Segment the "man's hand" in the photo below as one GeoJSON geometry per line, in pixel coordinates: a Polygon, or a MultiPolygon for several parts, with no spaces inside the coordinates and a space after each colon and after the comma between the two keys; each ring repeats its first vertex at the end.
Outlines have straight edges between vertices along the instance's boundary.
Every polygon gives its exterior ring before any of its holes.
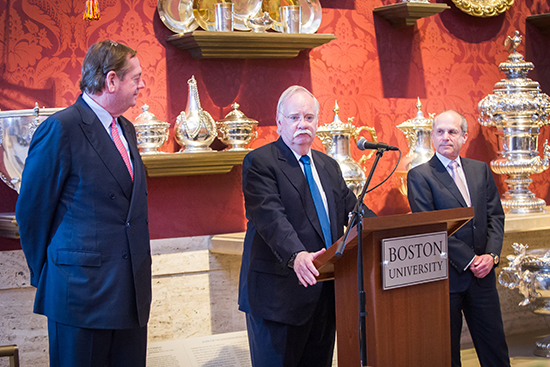
{"type": "Polygon", "coordinates": [[[470,269],[477,278],[484,278],[490,271],[493,267],[494,263],[494,260],[492,256],[488,254],[478,256],[476,255],[473,261],[470,266],[470,269]]]}
{"type": "Polygon", "coordinates": [[[324,253],[327,249],[322,249],[318,251],[313,253],[303,251],[298,253],[295,259],[293,268],[297,276],[300,283],[305,287],[309,285],[315,285],[317,281],[316,278],[319,274],[318,270],[314,267],[313,261],[320,255],[324,253]]]}

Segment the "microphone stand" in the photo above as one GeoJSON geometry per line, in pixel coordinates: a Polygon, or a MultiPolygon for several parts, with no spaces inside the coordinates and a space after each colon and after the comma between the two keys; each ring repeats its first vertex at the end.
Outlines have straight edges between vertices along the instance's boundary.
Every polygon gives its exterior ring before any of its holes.
{"type": "Polygon", "coordinates": [[[362,206],[364,197],[378,163],[383,154],[388,149],[385,147],[379,147],[377,151],[375,160],[372,166],[367,179],[353,211],[349,215],[350,217],[343,240],[339,243],[335,254],[338,258],[343,254],[351,227],[357,222],[357,229],[358,249],[357,260],[359,307],[359,342],[361,362],[361,366],[367,366],[366,329],[366,317],[368,313],[366,311],[366,294],[364,288],[363,259],[363,244],[362,237],[364,212],[362,206]]]}

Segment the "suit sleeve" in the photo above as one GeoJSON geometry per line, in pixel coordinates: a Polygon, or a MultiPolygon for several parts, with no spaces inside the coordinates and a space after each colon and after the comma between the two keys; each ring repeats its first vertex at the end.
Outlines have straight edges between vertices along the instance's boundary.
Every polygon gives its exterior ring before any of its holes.
{"type": "MultiPolygon", "coordinates": [[[[409,204],[412,212],[421,212],[446,209],[451,209],[451,207],[441,207],[439,206],[430,183],[421,170],[417,169],[413,169],[408,172],[407,181],[407,188],[409,204]]],[[[449,262],[460,273],[464,272],[468,265],[475,256],[474,250],[465,242],[459,239],[454,234],[448,238],[449,252],[449,262]]]]}
{"type": "Polygon", "coordinates": [[[267,163],[259,157],[250,154],[245,157],[243,164],[243,192],[248,220],[254,224],[256,231],[270,248],[276,257],[282,262],[287,262],[294,252],[308,251],[302,243],[288,218],[284,204],[281,198],[280,187],[274,167],[267,163]]]}
{"type": "Polygon", "coordinates": [[[36,131],[31,142],[22,177],[21,187],[16,207],[16,217],[19,228],[21,246],[31,273],[31,285],[36,287],[47,256],[47,248],[54,230],[54,219],[57,211],[63,185],[70,168],[70,143],[59,122],[51,117],[42,123],[36,131]]]}
{"type": "Polygon", "coordinates": [[[486,190],[487,194],[486,203],[487,201],[487,243],[485,252],[500,255],[502,247],[504,232],[504,221],[505,217],[497,187],[492,174],[488,165],[485,163],[485,172],[487,188],[486,190]]]}

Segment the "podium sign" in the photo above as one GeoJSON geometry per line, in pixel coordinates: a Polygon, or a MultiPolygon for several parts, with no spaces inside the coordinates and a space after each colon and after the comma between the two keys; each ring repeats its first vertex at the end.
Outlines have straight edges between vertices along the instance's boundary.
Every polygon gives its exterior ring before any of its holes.
{"type": "Polygon", "coordinates": [[[393,238],[382,239],[382,278],[384,290],[402,287],[445,279],[448,277],[448,263],[447,258],[448,248],[446,231],[393,238]]]}

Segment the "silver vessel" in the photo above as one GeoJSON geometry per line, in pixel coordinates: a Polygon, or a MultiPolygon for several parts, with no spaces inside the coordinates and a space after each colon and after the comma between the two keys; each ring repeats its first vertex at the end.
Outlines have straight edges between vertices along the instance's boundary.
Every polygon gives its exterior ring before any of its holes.
{"type": "Polygon", "coordinates": [[[244,150],[250,150],[246,147],[251,141],[257,137],[256,125],[258,125],[258,121],[246,117],[239,109],[240,105],[238,103],[234,103],[230,106],[234,109],[226,115],[224,119],[217,121],[219,139],[224,143],[228,145],[227,151],[244,150]]]}
{"type": "Polygon", "coordinates": [[[182,151],[191,153],[198,152],[204,152],[213,151],[209,147],[217,136],[216,123],[210,114],[201,108],[196,79],[192,76],[188,81],[189,91],[186,110],[181,112],[176,121],[175,129],[176,139],[182,147],[182,151]]]}
{"type": "Polygon", "coordinates": [[[374,128],[363,126],[357,128],[352,124],[353,118],[349,118],[347,123],[342,122],[339,116],[339,107],[335,101],[334,114],[333,122],[319,127],[316,134],[324,145],[327,154],[339,163],[344,179],[347,185],[354,193],[357,197],[361,192],[366,179],[364,170],[360,164],[364,162],[375,152],[371,151],[367,157],[363,155],[359,162],[355,162],[351,156],[350,149],[350,142],[352,137],[356,141],[360,132],[365,130],[370,134],[372,141],[377,142],[377,137],[374,128]]]}
{"type": "Polygon", "coordinates": [[[482,125],[496,128],[499,139],[499,157],[491,161],[491,168],[495,173],[509,175],[505,181],[509,188],[502,196],[502,204],[506,212],[519,214],[544,212],[545,200],[535,197],[528,187],[532,181],[529,175],[545,171],[549,167],[550,149],[547,140],[544,144],[544,151],[543,158],[539,157],[538,146],[538,139],[540,128],[549,124],[550,98],[545,93],[541,93],[539,83],[527,78],[527,73],[535,68],[532,63],[524,61],[523,56],[515,50],[521,42],[522,38],[517,30],[514,37],[508,37],[505,43],[511,52],[507,61],[500,64],[498,68],[506,74],[506,78],[495,84],[493,94],[488,95],[479,102],[479,121],[482,125]]]}
{"type": "MultiPolygon", "coordinates": [[[[507,255],[509,263],[507,267],[503,268],[499,276],[499,280],[500,284],[511,289],[517,289],[524,298],[518,305],[528,307],[533,313],[545,316],[550,316],[550,248],[545,248],[528,250],[528,245],[515,243],[512,245],[515,255],[507,255]]],[[[543,357],[550,357],[550,335],[537,341],[534,354],[543,357]]]]}
{"type": "Polygon", "coordinates": [[[403,132],[408,142],[409,150],[404,159],[405,164],[403,169],[396,171],[396,176],[399,180],[399,191],[405,196],[407,196],[407,187],[406,180],[407,174],[410,169],[428,161],[433,157],[434,153],[431,137],[432,125],[434,114],[429,114],[425,118],[419,97],[417,97],[417,102],[416,106],[417,110],[416,117],[407,120],[396,127],[403,132]]]}
{"type": "Polygon", "coordinates": [[[169,130],[170,124],[156,118],[149,110],[149,106],[145,104],[141,107],[143,112],[135,118],[133,123],[135,127],[138,147],[141,155],[148,154],[158,154],[163,152],[158,151],[167,140],[169,135],[169,130]]]}
{"type": "Polygon", "coordinates": [[[41,122],[54,113],[61,110],[63,108],[39,108],[36,102],[34,109],[0,111],[0,150],[2,154],[0,163],[0,179],[12,189],[19,192],[21,181],[21,177],[28,151],[30,142],[35,131],[41,122]]]}

